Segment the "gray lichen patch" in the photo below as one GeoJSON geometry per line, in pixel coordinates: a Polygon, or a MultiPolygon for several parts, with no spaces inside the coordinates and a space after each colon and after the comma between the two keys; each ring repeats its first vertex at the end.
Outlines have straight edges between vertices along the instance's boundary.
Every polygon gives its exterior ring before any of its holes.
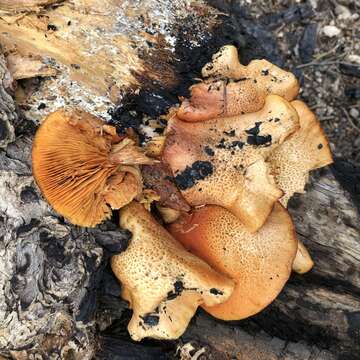
{"type": "Polygon", "coordinates": [[[87,348],[86,352],[91,353],[92,324],[84,325],[75,321],[73,316],[80,313],[80,305],[87,292],[87,287],[93,274],[100,265],[102,257],[102,250],[93,237],[83,230],[79,231],[68,225],[62,223],[52,215],[48,206],[40,197],[35,188],[31,176],[18,177],[14,172],[0,171],[0,252],[2,260],[0,266],[0,354],[8,355],[8,350],[13,350],[36,346],[36,353],[45,355],[71,347],[76,353],[87,348]],[[31,191],[34,196],[26,197],[23,193],[31,191]]]}
{"type": "Polygon", "coordinates": [[[1,102],[0,111],[0,149],[5,147],[10,143],[14,141],[15,137],[14,133],[14,129],[11,123],[13,121],[17,118],[15,104],[9,92],[12,90],[12,80],[11,76],[6,67],[6,62],[4,56],[0,53],[0,104],[1,102]]]}

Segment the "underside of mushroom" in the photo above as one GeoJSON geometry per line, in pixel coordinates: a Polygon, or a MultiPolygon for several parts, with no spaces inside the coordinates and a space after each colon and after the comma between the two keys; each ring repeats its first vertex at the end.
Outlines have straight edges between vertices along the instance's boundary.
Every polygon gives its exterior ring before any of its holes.
{"type": "Polygon", "coordinates": [[[142,192],[142,180],[139,165],[144,164],[151,164],[155,161],[149,158],[127,137],[117,135],[114,127],[107,125],[99,119],[78,109],[61,109],[49,115],[44,121],[38,130],[34,139],[32,155],[33,173],[38,185],[47,200],[56,211],[73,223],[82,226],[93,227],[112,215],[111,209],[118,209],[130,202],[142,192]]]}

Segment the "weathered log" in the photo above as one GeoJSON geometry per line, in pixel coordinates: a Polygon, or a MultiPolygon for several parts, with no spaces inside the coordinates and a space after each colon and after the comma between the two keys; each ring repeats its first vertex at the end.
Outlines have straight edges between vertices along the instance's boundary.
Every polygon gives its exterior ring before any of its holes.
{"type": "MultiPolygon", "coordinates": [[[[45,63],[59,70],[59,75],[36,82],[19,83],[16,98],[21,106],[18,117],[13,100],[9,94],[14,85],[4,63],[4,58],[0,58],[0,124],[6,124],[6,140],[0,152],[0,279],[0,355],[14,359],[48,358],[153,359],[180,357],[190,358],[196,353],[206,359],[307,359],[315,360],[360,359],[360,223],[358,215],[360,170],[338,160],[333,167],[316,173],[305,195],[296,196],[291,202],[290,207],[300,239],[306,244],[315,260],[315,268],[305,276],[294,275],[276,301],[260,314],[247,320],[227,323],[215,320],[200,310],[180,341],[168,342],[144,341],[138,344],[131,341],[125,329],[130,315],[125,302],[120,299],[120,288],[107,265],[109,254],[125,250],[130,234],[119,231],[114,221],[91,231],[74,227],[55,214],[42,199],[31,175],[31,142],[36,127],[34,123],[61,104],[80,105],[109,119],[107,112],[120,99],[123,105],[113,115],[113,121],[121,128],[124,122],[141,124],[145,114],[153,118],[177,101],[176,96],[185,94],[181,82],[186,88],[216,48],[229,41],[228,24],[221,25],[222,19],[215,16],[216,10],[202,3],[189,8],[186,1],[144,1],[125,7],[129,14],[115,18],[122,24],[111,28],[114,34],[126,34],[126,48],[136,60],[136,64],[121,57],[118,63],[127,75],[118,79],[111,66],[103,78],[94,59],[79,58],[80,69],[34,43],[32,39],[21,36],[29,30],[29,20],[47,23],[36,30],[34,40],[44,36],[57,37],[57,30],[47,28],[58,18],[70,28],[80,18],[91,28],[91,8],[81,9],[81,4],[92,5],[94,1],[71,1],[59,7],[48,7],[41,10],[42,21],[33,13],[14,20],[11,16],[0,19],[0,41],[5,47],[5,54],[12,53],[10,47],[15,43],[20,54],[30,48],[42,60],[48,56],[54,59],[45,63]],[[149,19],[140,19],[145,12],[150,12],[153,31],[164,31],[161,36],[150,37],[140,30],[149,19]],[[125,90],[140,87],[139,95],[118,96],[125,90]],[[180,28],[177,24],[178,19],[192,14],[180,28]],[[78,78],[74,74],[83,67],[85,76],[78,78]],[[89,85],[89,81],[99,82],[98,90],[89,85]],[[117,81],[115,90],[111,91],[112,82],[108,79],[117,81]],[[65,12],[69,18],[66,23],[60,15],[65,12]],[[12,125],[15,129],[16,139],[12,136],[12,125]],[[183,34],[193,28],[191,36],[183,34]],[[171,46],[171,41],[177,41],[177,46],[171,46]],[[168,49],[161,48],[165,43],[168,49]],[[152,48],[145,41],[150,41],[152,48]]],[[[235,23],[243,40],[251,42],[266,31],[244,17],[248,31],[235,23]]],[[[107,5],[124,10],[119,1],[107,0],[107,5]]],[[[75,29],[70,32],[74,44],[80,33],[75,29]]],[[[55,42],[46,42],[47,46],[61,43],[62,32],[55,42]]],[[[250,46],[244,46],[248,57],[254,56],[250,46]]],[[[98,27],[103,14],[95,13],[98,27]]],[[[70,49],[59,47],[56,53],[70,49]]],[[[273,48],[271,56],[278,56],[273,48]]],[[[103,61],[114,59],[104,56],[103,61]]]]}
{"type": "Polygon", "coordinates": [[[15,104],[13,99],[10,94],[13,91],[12,86],[13,81],[10,73],[7,69],[6,61],[2,53],[0,56],[0,105],[0,148],[6,148],[7,145],[15,139],[14,133],[14,129],[12,123],[15,122],[16,118],[15,104]]]}

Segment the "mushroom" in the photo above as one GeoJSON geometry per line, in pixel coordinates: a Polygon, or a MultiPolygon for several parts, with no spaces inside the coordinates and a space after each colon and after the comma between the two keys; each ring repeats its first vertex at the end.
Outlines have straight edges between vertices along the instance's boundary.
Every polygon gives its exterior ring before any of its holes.
{"type": "Polygon", "coordinates": [[[195,206],[210,204],[222,206],[226,208],[239,218],[249,231],[257,231],[263,224],[271,211],[273,204],[283,195],[274,182],[265,163],[264,159],[292,133],[298,129],[298,115],[292,106],[284,99],[276,95],[270,95],[266,98],[264,108],[256,113],[211,120],[205,122],[191,123],[184,122],[175,117],[169,120],[166,132],[167,137],[162,158],[170,167],[174,175],[174,180],[188,204],[195,206]]]}
{"type": "Polygon", "coordinates": [[[299,239],[298,242],[298,246],[296,255],[292,266],[292,270],[297,273],[299,274],[303,274],[309,271],[313,268],[314,264],[314,263],[308,251],[304,245],[299,239]]]}
{"type": "MultiPolygon", "coordinates": [[[[308,180],[310,171],[331,164],[333,161],[328,141],[320,124],[315,115],[307,106],[304,102],[297,100],[290,102],[299,115],[300,129],[293,134],[271,154],[267,160],[276,183],[284,193],[280,201],[285,207],[294,193],[303,193],[306,184],[308,180]]],[[[312,268],[314,264],[309,253],[300,240],[298,250],[293,266],[294,271],[301,274],[307,272],[312,268]]]]}
{"type": "Polygon", "coordinates": [[[165,137],[163,136],[154,136],[153,138],[146,143],[145,148],[146,155],[150,156],[151,157],[157,157],[161,155],[165,141],[165,137]]]}
{"type": "Polygon", "coordinates": [[[162,163],[158,163],[153,165],[145,165],[141,167],[141,170],[144,184],[147,189],[151,189],[156,192],[159,196],[159,201],[160,205],[176,210],[186,212],[190,210],[190,207],[185,200],[176,186],[172,180],[172,175],[171,171],[166,164],[162,163]]]}
{"type": "Polygon", "coordinates": [[[151,215],[142,205],[134,201],[120,210],[120,226],[133,234],[130,244],[126,251],[114,256],[111,261],[113,271],[122,284],[122,297],[128,301],[134,313],[128,326],[128,330],[132,338],[138,341],[145,337],[151,337],[159,339],[175,339],[182,335],[199,305],[214,306],[227,300],[232,293],[234,285],[233,281],[215,271],[203,261],[186,251],[151,215]]]}
{"type": "Polygon", "coordinates": [[[308,180],[310,171],[331,164],[333,161],[328,141],[320,124],[315,115],[307,106],[304,102],[297,100],[290,103],[292,104],[299,116],[300,129],[293,134],[282,144],[271,153],[267,161],[271,168],[271,172],[274,176],[275,182],[284,193],[280,201],[285,206],[287,206],[288,201],[295,192],[302,193],[308,180]]]}
{"type": "Polygon", "coordinates": [[[55,210],[74,224],[84,226],[93,227],[111,216],[111,209],[117,209],[127,204],[140,194],[142,187],[142,183],[139,164],[151,164],[155,161],[145,156],[132,140],[124,136],[117,135],[114,127],[108,125],[90,114],[78,109],[61,109],[48,116],[37,131],[33,144],[32,157],[33,173],[36,181],[46,199],[55,210]]]}
{"type": "Polygon", "coordinates": [[[216,318],[227,320],[239,320],[258,313],[274,300],[284,286],[290,275],[297,248],[297,241],[292,220],[288,213],[280,204],[276,203],[264,226],[257,233],[250,233],[242,223],[232,214],[224,208],[217,206],[205,206],[196,210],[190,215],[183,216],[169,227],[170,233],[192,253],[202,259],[219,272],[235,280],[235,288],[230,298],[224,303],[214,306],[203,305],[204,309],[216,318]]]}
{"type": "Polygon", "coordinates": [[[240,64],[236,47],[228,45],[220,49],[220,51],[214,55],[212,61],[203,67],[202,74],[205,80],[199,83],[194,85],[190,88],[191,94],[190,99],[184,99],[177,113],[178,118],[184,121],[194,122],[207,120],[218,117],[230,116],[259,111],[263,106],[267,95],[272,94],[279,95],[290,101],[296,97],[299,91],[299,85],[297,80],[294,75],[281,69],[265,60],[253,60],[246,66],[240,64]]]}
{"type": "Polygon", "coordinates": [[[156,205],[157,210],[161,216],[161,217],[165,224],[169,224],[175,221],[181,216],[182,212],[178,210],[173,209],[169,207],[163,206],[159,204],[156,205]]]}

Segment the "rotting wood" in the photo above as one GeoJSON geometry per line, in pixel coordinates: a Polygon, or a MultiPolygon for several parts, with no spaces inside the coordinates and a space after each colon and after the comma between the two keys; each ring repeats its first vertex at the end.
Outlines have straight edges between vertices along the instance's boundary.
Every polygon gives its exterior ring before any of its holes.
{"type": "Polygon", "coordinates": [[[14,129],[12,124],[17,118],[16,110],[14,101],[10,94],[13,90],[13,80],[11,75],[7,68],[5,57],[0,53],[0,148],[6,148],[7,145],[15,139],[14,133],[14,129]]]}
{"type": "Polygon", "coordinates": [[[11,14],[31,11],[35,11],[37,12],[41,10],[41,8],[45,6],[62,2],[64,0],[0,0],[0,14],[11,14]]]}
{"type": "MultiPolygon", "coordinates": [[[[0,252],[2,259],[0,266],[0,354],[6,358],[27,359],[36,354],[40,358],[76,358],[90,359],[96,353],[98,358],[124,359],[131,354],[132,358],[144,359],[144,354],[150,359],[161,359],[168,355],[174,357],[175,348],[192,342],[195,352],[205,347],[204,359],[221,359],[235,357],[248,360],[263,359],[316,360],[359,359],[360,303],[360,251],[359,247],[360,231],[359,217],[353,200],[360,196],[355,186],[348,186],[352,193],[344,191],[329,169],[317,173],[307,192],[291,201],[291,210],[300,237],[309,249],[315,261],[315,268],[305,276],[294,275],[278,299],[262,313],[250,319],[236,323],[224,323],[213,319],[200,311],[181,340],[173,343],[154,343],[150,341],[139,344],[131,342],[126,332],[126,304],[119,299],[119,287],[104,267],[110,250],[116,252],[124,248],[128,237],[110,225],[91,231],[69,225],[56,215],[41,198],[31,176],[30,151],[34,128],[33,120],[37,120],[60,104],[54,98],[46,99],[63,80],[62,76],[46,79],[30,97],[31,111],[25,111],[29,120],[17,116],[13,100],[9,95],[13,83],[1,59],[0,64],[0,114],[14,125],[17,136],[14,142],[7,140],[6,148],[0,152],[0,252]],[[41,102],[46,103],[43,110],[37,108],[41,102]],[[97,325],[103,333],[95,333],[97,325]],[[96,243],[101,242],[107,250],[96,243]]],[[[85,80],[75,91],[71,86],[61,95],[70,105],[81,99],[85,105],[94,93],[85,80]]],[[[337,177],[352,183],[359,181],[360,169],[345,170],[336,163],[333,169],[337,177]]],[[[112,103],[109,92],[105,97],[97,97],[90,111],[101,105],[104,114],[112,103]]],[[[143,41],[149,37],[135,29],[131,34],[143,41]]],[[[168,72],[156,75],[161,85],[163,78],[169,79],[168,72]]],[[[1,26],[12,29],[2,17],[1,26]]],[[[130,12],[138,11],[135,3],[130,12]]],[[[166,24],[165,15],[159,23],[166,24]]],[[[56,69],[64,70],[61,64],[56,69]]]]}
{"type": "MultiPolygon", "coordinates": [[[[28,116],[39,121],[44,114],[55,109],[62,104],[73,105],[82,104],[86,109],[109,119],[107,111],[121,100],[123,89],[138,88],[140,78],[149,82],[166,81],[168,86],[173,85],[179,80],[169,64],[174,61],[173,54],[175,39],[172,28],[178,19],[185,18],[189,7],[186,0],[169,1],[165,0],[159,1],[151,0],[134,2],[115,0],[98,1],[94,0],[72,0],[44,8],[39,12],[28,12],[0,17],[0,40],[5,54],[10,56],[11,63],[18,64],[31,62],[35,69],[27,69],[26,78],[31,70],[36,75],[53,75],[57,71],[60,75],[56,78],[50,78],[40,84],[39,88],[24,96],[24,92],[18,91],[16,97],[19,104],[26,104],[28,116]],[[161,48],[153,62],[142,59],[140,55],[144,52],[150,53],[156,47],[161,48]],[[46,111],[38,111],[37,107],[40,101],[46,106],[46,111]],[[59,101],[54,101],[55,96],[59,101]]],[[[206,15],[198,16],[199,29],[204,33],[214,25],[216,11],[198,2],[207,10],[206,15]]],[[[201,10],[193,6],[193,11],[198,11],[201,15],[201,10]]],[[[0,10],[7,7],[0,2],[0,10]]]]}

